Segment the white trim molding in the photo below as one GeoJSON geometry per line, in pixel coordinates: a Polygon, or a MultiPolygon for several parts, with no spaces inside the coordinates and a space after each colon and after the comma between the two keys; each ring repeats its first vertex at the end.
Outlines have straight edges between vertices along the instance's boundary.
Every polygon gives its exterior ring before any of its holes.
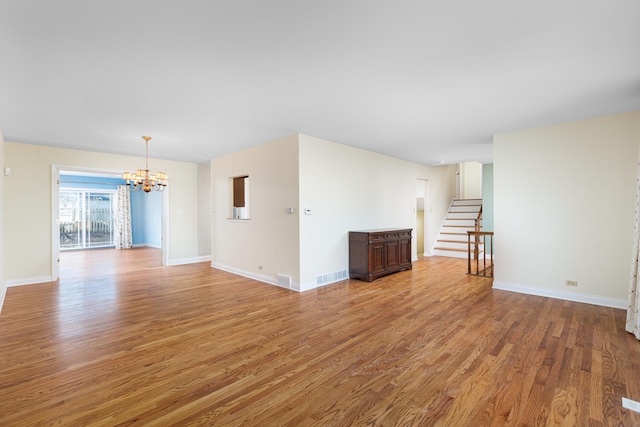
{"type": "Polygon", "coordinates": [[[493,289],[502,290],[526,294],[552,298],[607,307],[622,309],[628,309],[628,302],[624,299],[620,299],[575,293],[551,289],[545,288],[540,288],[497,281],[493,281],[493,289]]]}
{"type": "Polygon", "coordinates": [[[4,283],[0,289],[0,313],[1,313],[7,290],[7,286],[4,283]]]}
{"type": "Polygon", "coordinates": [[[133,249],[134,248],[147,247],[158,249],[162,249],[162,246],[152,244],[148,243],[135,243],[137,244],[132,244],[133,249]]]}
{"type": "Polygon", "coordinates": [[[206,262],[210,262],[211,260],[211,256],[200,256],[198,257],[193,257],[173,259],[170,259],[168,263],[167,262],[167,266],[171,266],[188,264],[206,262]]]}
{"type": "Polygon", "coordinates": [[[256,273],[228,266],[213,262],[210,267],[251,279],[255,280],[272,285],[280,287],[284,289],[296,290],[294,285],[292,282],[292,288],[285,287],[278,285],[277,280],[268,276],[257,274],[256,273]]]}
{"type": "Polygon", "coordinates": [[[6,284],[6,288],[11,287],[27,285],[43,283],[54,282],[58,279],[53,279],[52,276],[40,276],[37,277],[7,280],[6,284]]]}
{"type": "Polygon", "coordinates": [[[300,285],[300,289],[291,289],[298,292],[302,292],[320,288],[326,286],[331,285],[351,279],[348,277],[346,278],[337,280],[329,282],[324,283],[320,285],[315,284],[317,283],[312,282],[300,285]]]}
{"type": "Polygon", "coordinates": [[[292,281],[290,288],[278,284],[276,279],[264,275],[256,274],[256,273],[217,263],[212,263],[211,267],[244,277],[286,289],[300,293],[306,291],[341,282],[349,279],[349,277],[325,283],[318,285],[314,282],[299,284],[292,281]]]}

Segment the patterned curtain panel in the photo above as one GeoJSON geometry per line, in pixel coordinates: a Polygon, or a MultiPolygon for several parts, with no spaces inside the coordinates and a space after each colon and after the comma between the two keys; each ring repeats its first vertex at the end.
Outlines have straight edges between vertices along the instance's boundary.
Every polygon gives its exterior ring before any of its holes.
{"type": "Polygon", "coordinates": [[[629,307],[627,313],[626,330],[634,334],[636,338],[640,340],[640,286],[639,281],[640,273],[639,269],[640,265],[640,179],[640,159],[638,165],[638,176],[636,184],[635,219],[634,227],[632,257],[631,274],[629,292],[629,307]]]}
{"type": "Polygon", "coordinates": [[[131,218],[130,195],[130,190],[128,185],[119,185],[117,192],[117,205],[115,223],[115,235],[114,237],[116,249],[128,249],[132,247],[132,233],[131,218]]]}

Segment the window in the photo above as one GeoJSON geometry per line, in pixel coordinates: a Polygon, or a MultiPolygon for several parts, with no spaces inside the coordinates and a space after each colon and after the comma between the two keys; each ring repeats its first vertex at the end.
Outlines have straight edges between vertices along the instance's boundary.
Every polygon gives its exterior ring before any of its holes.
{"type": "Polygon", "coordinates": [[[249,219],[249,176],[241,176],[229,178],[231,190],[230,192],[231,196],[231,207],[230,218],[237,219],[249,219]]]}

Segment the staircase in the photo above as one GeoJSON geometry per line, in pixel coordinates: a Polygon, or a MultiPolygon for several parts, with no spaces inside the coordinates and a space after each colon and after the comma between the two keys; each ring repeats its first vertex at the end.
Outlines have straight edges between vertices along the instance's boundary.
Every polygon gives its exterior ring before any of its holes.
{"type": "MultiPolygon", "coordinates": [[[[481,213],[482,199],[453,199],[447,215],[444,221],[434,247],[433,255],[461,258],[468,258],[468,238],[467,231],[476,231],[476,221],[481,213]]],[[[483,254],[483,242],[478,243],[478,254],[483,254]]],[[[471,246],[472,258],[474,257],[475,243],[472,238],[471,246]]]]}

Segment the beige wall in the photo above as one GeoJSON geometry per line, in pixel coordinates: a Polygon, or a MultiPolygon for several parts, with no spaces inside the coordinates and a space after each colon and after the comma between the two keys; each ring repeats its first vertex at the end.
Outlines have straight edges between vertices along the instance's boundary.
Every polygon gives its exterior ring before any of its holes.
{"type": "Polygon", "coordinates": [[[5,145],[3,134],[0,129],[0,311],[1,311],[6,293],[5,266],[5,244],[4,221],[5,214],[4,213],[4,201],[5,197],[4,182],[5,180],[3,168],[5,164],[4,144],[5,145]]]}
{"type": "Polygon", "coordinates": [[[298,150],[297,135],[288,137],[211,160],[212,191],[212,266],[270,283],[275,284],[277,274],[290,276],[294,284],[299,283],[299,273],[298,186],[298,150]],[[230,193],[229,178],[249,175],[249,220],[230,220],[230,193]],[[289,206],[296,209],[295,214],[286,213],[289,206]]]}
{"type": "MultiPolygon", "coordinates": [[[[120,172],[139,168],[144,158],[5,142],[5,165],[11,167],[13,173],[5,179],[5,203],[4,208],[5,220],[5,245],[12,250],[5,252],[6,272],[5,279],[9,282],[45,281],[52,276],[52,189],[51,185],[52,165],[104,169],[120,172]]],[[[196,164],[163,160],[150,159],[150,166],[155,170],[162,170],[168,173],[170,178],[168,193],[168,217],[169,224],[167,245],[169,264],[190,262],[198,258],[198,181],[196,164]]]]}
{"type": "Polygon", "coordinates": [[[210,164],[197,164],[198,178],[198,256],[210,256],[211,252],[211,171],[210,164]]]}
{"type": "Polygon", "coordinates": [[[467,162],[461,164],[460,168],[461,178],[461,199],[478,199],[482,198],[482,164],[478,162],[467,162]]]}
{"type": "Polygon", "coordinates": [[[432,229],[431,246],[455,191],[455,166],[429,167],[360,149],[300,134],[300,255],[301,291],[315,287],[317,276],[348,269],[348,231],[397,227],[413,229],[412,257],[417,257],[416,231],[416,178],[430,180],[432,213],[427,224],[432,229]],[[304,215],[304,208],[312,208],[312,215],[304,215]]]}
{"type": "Polygon", "coordinates": [[[494,136],[494,214],[496,273],[494,287],[624,308],[626,304],[632,241],[636,172],[640,134],[640,111],[627,113],[498,135],[494,136]],[[577,280],[578,287],[565,286],[565,280],[577,280]]]}
{"type": "Polygon", "coordinates": [[[424,210],[417,210],[416,215],[416,228],[415,232],[416,250],[419,256],[424,254],[424,210]]]}
{"type": "MultiPolygon", "coordinates": [[[[416,178],[429,179],[431,184],[432,213],[428,222],[435,237],[455,191],[455,166],[432,168],[359,149],[304,135],[295,135],[215,159],[211,162],[213,213],[212,266],[270,283],[276,283],[276,274],[292,276],[292,290],[307,290],[317,286],[317,276],[348,270],[348,231],[372,228],[403,227],[416,229],[416,178]],[[250,185],[250,220],[229,220],[229,177],[249,175],[250,185]],[[295,214],[286,214],[287,207],[295,208],[295,214]],[[305,215],[305,209],[311,209],[311,215],[305,215]]],[[[416,256],[415,240],[412,254],[416,256]]]]}

